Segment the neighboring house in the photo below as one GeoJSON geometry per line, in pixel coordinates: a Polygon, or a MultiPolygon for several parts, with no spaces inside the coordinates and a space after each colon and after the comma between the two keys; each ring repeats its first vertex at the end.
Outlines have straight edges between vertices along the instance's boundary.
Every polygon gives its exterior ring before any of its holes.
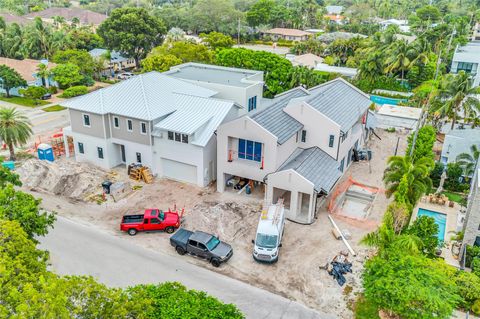
{"type": "Polygon", "coordinates": [[[480,60],[480,41],[473,41],[468,43],[464,46],[457,46],[454,53],[452,61],[451,68],[450,72],[455,74],[462,70],[471,75],[473,79],[473,86],[480,86],[480,72],[479,68],[480,60]]]}
{"type": "Polygon", "coordinates": [[[171,67],[169,71],[164,72],[163,74],[189,82],[218,92],[215,97],[230,100],[235,102],[249,112],[262,108],[262,99],[264,85],[263,72],[259,71],[225,67],[196,63],[187,63],[171,67]]]}
{"type": "Polygon", "coordinates": [[[473,29],[472,40],[473,41],[479,41],[480,39],[480,22],[477,22],[474,27],[473,29]]]}
{"type": "Polygon", "coordinates": [[[344,7],[343,6],[339,6],[329,5],[331,6],[326,6],[326,10],[327,14],[334,15],[338,15],[342,13],[344,9],[344,7]]]}
{"type": "Polygon", "coordinates": [[[311,35],[311,33],[304,31],[296,29],[280,28],[272,28],[274,29],[267,30],[262,32],[262,34],[270,37],[275,41],[281,40],[302,41],[307,40],[311,35]]]}
{"type": "Polygon", "coordinates": [[[371,102],[368,96],[346,81],[339,78],[308,90],[299,87],[279,95],[264,110],[243,116],[221,125],[217,130],[217,190],[222,193],[235,178],[250,179],[257,188],[266,183],[266,204],[276,203],[279,198],[283,198],[288,218],[301,223],[313,223],[317,209],[326,195],[330,193],[338,180],[351,164],[352,156],[364,143],[366,114],[371,102]]]}
{"type": "Polygon", "coordinates": [[[339,32],[335,32],[325,33],[317,37],[318,40],[327,44],[331,43],[336,40],[342,39],[343,40],[348,40],[356,37],[361,38],[366,38],[367,36],[360,34],[356,33],[344,32],[337,31],[339,32]]]}
{"type": "Polygon", "coordinates": [[[320,71],[331,73],[337,73],[341,75],[346,77],[353,78],[357,75],[358,71],[358,69],[354,68],[343,67],[335,66],[331,66],[327,64],[323,63],[317,63],[315,67],[315,70],[320,71]]]}
{"type": "Polygon", "coordinates": [[[0,13],[0,17],[1,19],[2,17],[6,24],[16,23],[17,24],[23,26],[28,24],[32,21],[24,17],[15,15],[8,13],[0,13]]]}
{"type": "Polygon", "coordinates": [[[375,113],[376,122],[376,126],[380,128],[386,129],[393,128],[404,129],[408,129],[412,130],[416,128],[418,122],[421,116],[422,110],[421,108],[407,107],[395,105],[384,104],[378,108],[378,109],[375,113]]]}
{"type": "MultiPolygon", "coordinates": [[[[52,86],[58,86],[56,82],[50,77],[46,79],[43,79],[37,75],[38,69],[38,64],[46,64],[49,70],[57,65],[46,60],[38,60],[28,59],[20,60],[0,57],[0,65],[5,65],[17,71],[27,82],[27,86],[43,86],[43,85],[47,87],[52,86]]],[[[18,90],[22,88],[14,88],[10,90],[10,94],[13,95],[19,96],[18,90]]],[[[4,89],[0,87],[0,93],[5,93],[4,89]]]]}
{"type": "Polygon", "coordinates": [[[460,252],[460,258],[461,264],[463,267],[464,254],[466,245],[473,246],[480,246],[480,159],[476,165],[475,173],[472,179],[469,196],[468,197],[467,207],[463,227],[464,236],[463,237],[462,246],[460,252]]]}
{"type": "Polygon", "coordinates": [[[338,14],[326,14],[328,15],[324,15],[324,18],[332,23],[340,24],[341,25],[347,22],[348,18],[342,15],[338,14]]]}
{"type": "Polygon", "coordinates": [[[440,161],[445,165],[449,163],[456,162],[457,155],[464,153],[470,153],[470,147],[475,144],[480,146],[480,129],[454,129],[445,135],[441,156],[440,161]]]}
{"type": "Polygon", "coordinates": [[[247,89],[254,83],[243,83],[245,74],[250,75],[262,86],[263,72],[245,70],[241,79],[238,69],[204,66],[208,69],[212,67],[217,71],[210,75],[200,68],[200,64],[190,64],[191,68],[184,64],[178,73],[169,74],[156,72],[142,74],[116,84],[61,103],[65,107],[69,108],[71,126],[64,129],[65,144],[69,136],[73,138],[76,161],[90,162],[107,169],[123,164],[140,163],[151,168],[152,172],[159,176],[203,186],[207,185],[216,179],[216,129],[222,122],[231,120],[247,112],[247,89]],[[220,99],[225,96],[229,87],[232,92],[232,99],[220,99]],[[180,75],[190,75],[194,78],[183,80],[180,75]],[[234,101],[233,97],[242,101],[243,105],[234,101]],[[202,77],[204,81],[195,81],[196,77],[202,77]],[[209,80],[218,81],[213,83],[209,80]],[[224,77],[219,80],[220,75],[224,77]]]}
{"type": "MultiPolygon", "coordinates": [[[[114,76],[115,72],[127,69],[131,69],[135,67],[135,60],[132,58],[123,57],[119,52],[115,51],[110,51],[110,60],[106,60],[104,65],[104,69],[101,75],[108,76],[114,76]]],[[[95,48],[88,52],[93,58],[97,60],[106,55],[109,51],[105,49],[95,48]]]]}
{"type": "Polygon", "coordinates": [[[48,23],[53,23],[55,17],[59,16],[64,18],[67,23],[71,24],[75,18],[79,20],[80,25],[85,26],[92,26],[95,28],[99,26],[107,17],[106,15],[91,11],[79,8],[70,8],[52,7],[42,11],[29,13],[23,17],[33,20],[36,17],[40,17],[44,21],[48,23]]]}
{"type": "Polygon", "coordinates": [[[403,32],[407,33],[410,32],[410,27],[408,24],[408,20],[388,19],[386,20],[384,20],[379,23],[381,27],[382,30],[385,30],[388,26],[393,25],[394,25],[398,26],[400,31],[403,32]]]}
{"type": "Polygon", "coordinates": [[[323,58],[320,57],[311,53],[307,53],[301,55],[295,56],[291,59],[292,65],[297,66],[305,66],[309,68],[315,68],[318,64],[323,62],[323,58]]]}

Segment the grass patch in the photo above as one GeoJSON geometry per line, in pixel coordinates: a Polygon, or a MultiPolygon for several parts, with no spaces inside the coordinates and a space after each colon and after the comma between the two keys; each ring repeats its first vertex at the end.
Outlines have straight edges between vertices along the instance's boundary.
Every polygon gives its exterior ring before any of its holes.
{"type": "Polygon", "coordinates": [[[355,314],[354,318],[357,319],[380,319],[380,317],[378,313],[379,311],[378,307],[374,304],[371,303],[367,301],[363,295],[360,295],[357,300],[354,307],[354,314],[355,314]]]}
{"type": "Polygon", "coordinates": [[[463,196],[461,194],[449,192],[446,191],[441,193],[447,196],[450,201],[453,201],[460,204],[463,202],[463,196]]]}
{"type": "Polygon", "coordinates": [[[29,98],[14,96],[10,96],[12,97],[8,98],[4,96],[0,96],[0,100],[11,103],[29,107],[35,107],[49,104],[50,103],[42,100],[34,100],[29,98]]]}
{"type": "Polygon", "coordinates": [[[65,110],[66,108],[62,106],[57,104],[58,105],[53,105],[42,109],[43,111],[48,112],[55,112],[65,110]]]}

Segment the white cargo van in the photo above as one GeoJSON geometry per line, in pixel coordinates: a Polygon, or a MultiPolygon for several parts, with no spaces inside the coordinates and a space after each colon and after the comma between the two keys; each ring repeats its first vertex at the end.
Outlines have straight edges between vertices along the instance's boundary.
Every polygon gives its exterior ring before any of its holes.
{"type": "Polygon", "coordinates": [[[253,257],[256,261],[263,262],[267,262],[272,263],[277,261],[279,256],[279,249],[281,246],[281,242],[284,228],[285,220],[284,207],[282,201],[274,205],[270,205],[267,209],[262,210],[259,221],[256,234],[256,239],[251,241],[254,243],[253,257]]]}

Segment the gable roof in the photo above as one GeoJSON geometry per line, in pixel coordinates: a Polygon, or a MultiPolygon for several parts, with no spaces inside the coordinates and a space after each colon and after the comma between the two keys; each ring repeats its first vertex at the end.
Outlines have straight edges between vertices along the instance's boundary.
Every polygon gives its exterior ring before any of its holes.
{"type": "Polygon", "coordinates": [[[357,88],[341,78],[338,78],[331,81],[311,89],[312,96],[307,98],[305,102],[341,126],[341,131],[346,132],[358,121],[359,117],[367,111],[372,102],[370,101],[369,96],[364,93],[357,88]]]}
{"type": "Polygon", "coordinates": [[[298,121],[286,113],[284,109],[292,99],[304,97],[310,93],[302,88],[298,87],[278,95],[270,106],[252,115],[251,118],[260,125],[275,136],[277,137],[277,143],[282,144],[288,140],[291,136],[303,128],[303,124],[298,121]]]}
{"type": "Polygon", "coordinates": [[[216,129],[223,121],[232,108],[236,106],[234,102],[225,100],[187,95],[175,93],[175,105],[176,111],[154,126],[153,136],[158,136],[163,131],[172,131],[190,135],[194,134],[189,142],[195,145],[205,146],[216,129]]]}
{"type": "Polygon", "coordinates": [[[303,149],[297,148],[282,166],[276,172],[292,169],[314,184],[314,188],[316,192],[322,191],[328,194],[332,189],[337,181],[342,175],[338,168],[339,166],[338,162],[336,161],[326,153],[317,147],[311,147],[313,148],[303,149]]]}
{"type": "Polygon", "coordinates": [[[37,73],[38,65],[44,63],[42,64],[47,64],[47,68],[50,69],[56,66],[56,64],[49,62],[45,60],[38,60],[28,59],[20,60],[2,57],[0,57],[0,65],[5,65],[16,70],[27,82],[31,82],[36,80],[34,75],[37,73]]]}
{"type": "Polygon", "coordinates": [[[155,71],[138,75],[124,81],[98,90],[60,103],[63,106],[76,110],[100,114],[112,113],[128,117],[146,120],[154,120],[172,113],[176,110],[175,101],[175,93],[191,95],[201,97],[210,97],[218,93],[217,92],[177,79],[167,76],[155,71]]]}
{"type": "Polygon", "coordinates": [[[286,36],[306,36],[311,34],[308,32],[296,29],[282,28],[274,28],[264,31],[263,32],[263,33],[268,34],[280,34],[286,36]]]}
{"type": "MultiPolygon", "coordinates": [[[[128,59],[120,54],[120,53],[114,50],[110,51],[110,60],[112,62],[120,62],[127,61],[128,59]]],[[[103,55],[108,52],[109,52],[108,50],[100,48],[95,48],[91,50],[90,49],[89,53],[93,58],[97,58],[103,55]]]]}
{"type": "Polygon", "coordinates": [[[107,17],[106,15],[91,11],[79,8],[70,8],[53,7],[37,12],[33,12],[24,16],[24,17],[32,19],[36,17],[39,17],[43,19],[51,19],[56,16],[60,16],[71,22],[73,18],[78,18],[81,24],[88,25],[98,25],[102,23],[107,17]]]}

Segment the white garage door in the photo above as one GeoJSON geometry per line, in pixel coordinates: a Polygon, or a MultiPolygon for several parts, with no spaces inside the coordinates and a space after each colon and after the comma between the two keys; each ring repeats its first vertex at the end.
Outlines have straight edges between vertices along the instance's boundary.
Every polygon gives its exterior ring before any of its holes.
{"type": "Polygon", "coordinates": [[[163,158],[162,157],[162,162],[163,174],[165,177],[180,181],[197,184],[197,167],[192,165],[187,164],[163,158]]]}

